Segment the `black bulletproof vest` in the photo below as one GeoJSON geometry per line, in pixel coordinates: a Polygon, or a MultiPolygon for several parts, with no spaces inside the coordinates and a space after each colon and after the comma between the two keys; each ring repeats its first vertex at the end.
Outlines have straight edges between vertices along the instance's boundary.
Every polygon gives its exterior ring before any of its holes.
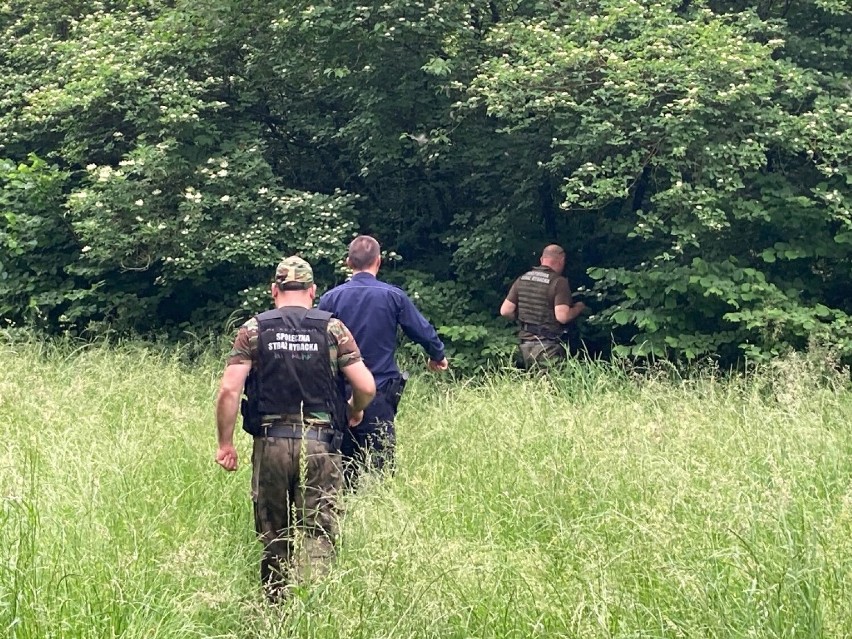
{"type": "Polygon", "coordinates": [[[317,412],[329,413],[335,426],[339,426],[343,400],[337,378],[332,372],[327,331],[327,326],[331,313],[298,307],[285,307],[262,313],[256,317],[258,325],[257,360],[246,386],[249,403],[256,407],[257,415],[261,420],[264,415],[285,414],[306,415],[317,412]]]}
{"type": "Polygon", "coordinates": [[[550,295],[551,283],[559,276],[548,267],[540,266],[534,268],[523,275],[519,279],[517,290],[518,298],[518,319],[522,327],[527,326],[526,331],[546,338],[552,334],[558,335],[562,330],[561,325],[557,322],[554,311],[554,302],[550,295]]]}

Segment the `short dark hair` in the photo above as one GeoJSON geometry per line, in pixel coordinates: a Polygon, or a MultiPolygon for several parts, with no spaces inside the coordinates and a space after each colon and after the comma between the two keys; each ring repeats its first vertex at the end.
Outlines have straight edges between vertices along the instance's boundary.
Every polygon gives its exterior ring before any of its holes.
{"type": "Polygon", "coordinates": [[[380,257],[380,245],[376,239],[367,235],[360,235],[353,240],[349,245],[348,254],[348,259],[352,268],[356,270],[362,270],[372,265],[376,259],[380,257]]]}
{"type": "Polygon", "coordinates": [[[278,289],[283,292],[290,291],[301,290],[305,290],[311,287],[312,284],[308,283],[294,282],[289,282],[285,283],[278,281],[275,282],[278,289]]]}

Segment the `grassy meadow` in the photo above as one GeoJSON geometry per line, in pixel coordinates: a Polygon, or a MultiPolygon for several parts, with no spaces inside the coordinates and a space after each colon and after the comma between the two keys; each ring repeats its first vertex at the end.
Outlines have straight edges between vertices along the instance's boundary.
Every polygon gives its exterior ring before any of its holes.
{"type": "Polygon", "coordinates": [[[337,560],[326,580],[297,592],[285,605],[267,607],[257,584],[259,545],[254,539],[249,496],[249,436],[237,435],[242,464],[236,473],[225,473],[215,463],[213,405],[223,358],[217,354],[194,359],[185,352],[131,344],[91,346],[8,342],[0,344],[0,633],[14,639],[75,638],[168,638],[387,637],[757,638],[852,637],[852,396],[845,377],[805,357],[787,359],[754,373],[727,380],[710,370],[682,379],[663,369],[640,376],[609,365],[575,363],[553,378],[529,377],[510,371],[476,383],[418,377],[410,384],[398,419],[399,473],[348,498],[337,560]]]}

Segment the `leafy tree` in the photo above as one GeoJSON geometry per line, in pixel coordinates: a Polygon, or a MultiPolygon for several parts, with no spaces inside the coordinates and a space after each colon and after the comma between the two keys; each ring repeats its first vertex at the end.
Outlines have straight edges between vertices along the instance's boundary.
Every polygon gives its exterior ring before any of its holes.
{"type": "Polygon", "coordinates": [[[28,160],[17,165],[7,160],[0,160],[0,316],[8,323],[26,323],[44,327],[58,326],[63,322],[62,312],[72,300],[79,296],[76,280],[64,272],[74,255],[75,245],[73,233],[67,221],[62,217],[63,185],[68,176],[55,166],[51,166],[32,155],[28,160]]]}
{"type": "Polygon", "coordinates": [[[761,19],[751,11],[717,14],[704,3],[618,3],[590,3],[540,19],[505,24],[492,32],[492,43],[507,53],[486,61],[471,86],[469,102],[484,103],[489,113],[503,122],[506,134],[554,128],[550,154],[540,159],[542,169],[562,179],[560,207],[572,216],[598,214],[598,233],[622,235],[628,221],[627,246],[619,253],[607,252],[591,272],[605,307],[596,320],[632,340],[616,350],[636,355],[678,353],[689,358],[708,353],[770,355],[815,337],[847,347],[848,297],[841,294],[848,260],[850,114],[847,94],[837,93],[835,78],[784,57],[785,23],[761,19]]]}
{"type": "Polygon", "coordinates": [[[187,327],[223,321],[241,289],[250,308],[264,304],[252,286],[268,278],[270,268],[282,255],[299,251],[330,275],[352,228],[352,197],[332,188],[323,193],[294,188],[274,168],[265,127],[256,116],[251,86],[243,93],[239,74],[246,57],[224,18],[230,15],[227,4],[187,11],[129,3],[110,6],[96,2],[90,14],[50,5],[7,18],[4,32],[17,45],[5,52],[2,62],[9,91],[0,125],[10,157],[33,151],[58,163],[69,177],[62,219],[76,241],[76,258],[65,261],[65,273],[78,278],[74,302],[64,316],[82,329],[94,321],[114,328],[150,331],[169,324],[187,327]]]}
{"type": "Polygon", "coordinates": [[[512,338],[496,311],[509,283],[552,240],[568,248],[571,283],[591,286],[595,315],[580,327],[580,336],[600,349],[615,338],[617,354],[695,357],[706,355],[765,357],[818,340],[849,352],[850,138],[851,12],[845,0],[685,0],[644,3],[635,0],[306,2],[116,0],[90,3],[29,2],[0,7],[0,32],[10,45],[0,51],[0,134],[2,163],[0,237],[10,252],[0,268],[7,321],[39,321],[52,330],[113,329],[151,332],[221,325],[240,303],[245,313],[265,306],[269,267],[283,254],[298,252],[314,262],[321,284],[339,280],[345,245],[355,232],[368,232],[405,258],[401,266],[389,264],[385,274],[415,292],[461,362],[476,363],[506,350],[512,338]]]}

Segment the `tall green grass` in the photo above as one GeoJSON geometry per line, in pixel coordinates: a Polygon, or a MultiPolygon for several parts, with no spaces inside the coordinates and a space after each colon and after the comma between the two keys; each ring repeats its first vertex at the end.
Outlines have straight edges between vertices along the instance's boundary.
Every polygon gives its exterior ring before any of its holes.
{"type": "Polygon", "coordinates": [[[371,483],[347,501],[338,556],[330,576],[277,607],[266,606],[257,584],[259,546],[254,539],[249,499],[248,436],[239,436],[240,470],[230,475],[215,466],[213,404],[221,369],[220,357],[189,358],[183,351],[130,344],[80,347],[28,342],[3,344],[0,354],[0,500],[0,632],[12,638],[383,637],[852,637],[852,439],[852,397],[842,376],[808,358],[792,358],[754,373],[726,379],[711,370],[684,379],[664,368],[638,375],[611,365],[571,363],[560,375],[544,378],[507,371],[479,383],[413,381],[398,418],[399,470],[394,477],[371,483]]]}

